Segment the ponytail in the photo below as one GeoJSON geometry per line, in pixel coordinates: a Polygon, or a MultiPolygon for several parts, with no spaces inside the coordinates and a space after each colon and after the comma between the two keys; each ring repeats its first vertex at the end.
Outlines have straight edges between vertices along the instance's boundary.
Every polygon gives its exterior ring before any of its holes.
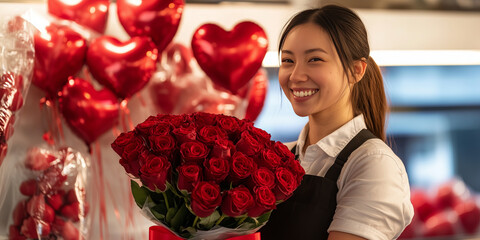
{"type": "Polygon", "coordinates": [[[353,107],[356,114],[362,113],[364,117],[367,128],[376,136],[384,141],[386,141],[385,125],[388,106],[384,89],[383,78],[380,69],[372,58],[368,56],[367,63],[367,67],[363,78],[353,86],[351,98],[353,107]]]}

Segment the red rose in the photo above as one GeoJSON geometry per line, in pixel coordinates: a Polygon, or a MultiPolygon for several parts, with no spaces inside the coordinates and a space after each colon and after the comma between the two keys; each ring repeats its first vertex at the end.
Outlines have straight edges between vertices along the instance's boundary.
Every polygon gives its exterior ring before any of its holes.
{"type": "Polygon", "coordinates": [[[184,143],[182,142],[192,141],[196,140],[197,136],[196,130],[194,126],[191,126],[187,127],[183,127],[177,128],[173,130],[173,133],[177,141],[177,142],[184,143]]]}
{"type": "Polygon", "coordinates": [[[282,167],[278,167],[275,173],[277,181],[277,185],[275,187],[273,191],[277,200],[285,200],[289,198],[298,185],[297,186],[297,181],[293,173],[287,169],[282,167]]]}
{"type": "Polygon", "coordinates": [[[198,134],[198,139],[204,143],[209,146],[214,145],[215,141],[219,139],[225,139],[227,138],[227,134],[222,129],[217,126],[203,126],[205,127],[201,128],[198,134]]]}
{"type": "Polygon", "coordinates": [[[271,189],[265,186],[261,186],[254,189],[254,193],[255,205],[248,210],[248,216],[251,217],[256,217],[260,216],[265,213],[276,208],[276,200],[275,196],[271,190],[271,189]]]}
{"type": "Polygon", "coordinates": [[[273,150],[281,157],[284,162],[289,159],[291,158],[294,159],[295,157],[293,153],[289,150],[287,146],[282,143],[278,141],[276,142],[274,142],[272,146],[273,150]]]}
{"type": "Polygon", "coordinates": [[[181,145],[180,148],[180,153],[182,157],[183,160],[187,162],[192,162],[201,163],[207,156],[209,152],[209,150],[206,145],[200,142],[196,141],[189,141],[191,142],[186,142],[181,145]]]}
{"type": "Polygon", "coordinates": [[[157,117],[150,116],[143,122],[139,124],[135,127],[134,132],[140,135],[145,136],[147,136],[152,133],[150,132],[152,131],[151,129],[155,127],[159,122],[156,118],[157,117]]]}
{"type": "Polygon", "coordinates": [[[168,135],[171,131],[172,127],[170,123],[166,122],[158,122],[148,130],[150,131],[147,136],[150,135],[168,135]]]}
{"type": "Polygon", "coordinates": [[[115,140],[111,145],[112,149],[120,156],[122,156],[124,151],[124,148],[131,142],[134,137],[134,133],[132,132],[127,132],[125,133],[121,133],[115,140]]]}
{"type": "Polygon", "coordinates": [[[227,139],[220,139],[216,140],[213,146],[212,151],[210,155],[212,157],[216,157],[227,158],[231,157],[232,152],[236,151],[235,150],[235,147],[232,141],[231,141],[227,139]]]}
{"type": "Polygon", "coordinates": [[[202,218],[210,216],[222,202],[220,187],[216,183],[210,182],[206,182],[202,181],[197,184],[192,192],[191,197],[192,203],[191,201],[191,206],[192,210],[195,214],[197,216],[202,218]]]}
{"type": "Polygon", "coordinates": [[[217,115],[209,113],[201,112],[196,112],[190,115],[193,119],[193,123],[194,122],[198,129],[200,129],[205,126],[214,126],[216,122],[216,119],[217,115]]]}
{"type": "Polygon", "coordinates": [[[228,190],[224,195],[223,201],[221,207],[222,213],[232,217],[236,217],[245,214],[249,208],[251,208],[255,203],[253,197],[250,192],[249,189],[243,186],[241,186],[228,190]]]}
{"type": "Polygon", "coordinates": [[[175,140],[172,136],[168,135],[152,135],[148,137],[148,138],[152,152],[156,154],[161,154],[167,156],[168,156],[172,153],[175,148],[175,140]]]}
{"type": "Polygon", "coordinates": [[[224,180],[227,176],[229,172],[230,168],[228,160],[223,158],[211,158],[204,161],[203,166],[204,164],[205,174],[206,180],[211,180],[217,182],[215,183],[219,183],[224,180]]]}
{"type": "Polygon", "coordinates": [[[39,235],[41,237],[46,237],[50,234],[51,228],[49,224],[43,221],[39,221],[33,218],[34,217],[30,217],[24,220],[20,230],[21,234],[30,239],[38,239],[39,235]]]}
{"type": "Polygon", "coordinates": [[[236,118],[229,116],[223,116],[217,118],[218,126],[227,132],[228,135],[232,137],[239,132],[240,126],[237,118],[236,118]]]}
{"type": "Polygon", "coordinates": [[[165,191],[167,186],[166,185],[167,177],[169,176],[171,165],[169,161],[163,156],[158,156],[151,154],[145,159],[145,163],[140,169],[140,178],[143,184],[151,190],[154,191],[158,189],[161,191],[165,191]]]}
{"type": "Polygon", "coordinates": [[[245,132],[242,132],[240,140],[237,142],[236,146],[236,150],[241,152],[247,155],[248,156],[253,156],[259,152],[263,147],[263,144],[258,142],[248,131],[243,131],[245,132]]]}
{"type": "Polygon", "coordinates": [[[182,165],[178,167],[177,166],[178,178],[177,187],[181,190],[185,190],[190,193],[194,188],[197,183],[203,179],[201,179],[202,175],[202,168],[199,166],[195,164],[185,164],[187,165],[182,165]]]}
{"type": "Polygon", "coordinates": [[[264,149],[261,153],[261,155],[259,159],[259,165],[262,166],[266,167],[271,170],[273,171],[278,167],[280,166],[281,162],[281,157],[276,154],[275,151],[274,151],[270,149],[264,149]]]}
{"type": "Polygon", "coordinates": [[[127,161],[131,161],[136,160],[138,156],[142,151],[144,149],[146,149],[143,139],[132,132],[129,132],[125,133],[121,133],[115,140],[111,145],[112,149],[121,157],[126,159],[127,161]]]}
{"type": "Polygon", "coordinates": [[[269,142],[271,138],[271,135],[265,131],[261,129],[257,128],[252,125],[248,125],[247,129],[254,138],[258,140],[257,141],[263,144],[265,144],[269,142]]]}
{"type": "Polygon", "coordinates": [[[275,180],[276,182],[275,174],[271,171],[265,167],[261,167],[252,173],[249,179],[249,184],[248,184],[252,189],[259,186],[265,186],[271,189],[275,186],[275,180]]]}
{"type": "Polygon", "coordinates": [[[287,159],[283,165],[285,168],[290,170],[295,176],[297,183],[297,187],[299,186],[305,174],[305,170],[304,169],[300,164],[298,160],[295,160],[292,156],[292,158],[287,159]]]}
{"type": "Polygon", "coordinates": [[[231,172],[230,176],[231,180],[235,183],[248,177],[257,169],[257,165],[252,158],[247,156],[244,154],[240,152],[235,152],[231,160],[232,161],[231,168],[231,172]]]}
{"type": "Polygon", "coordinates": [[[163,122],[168,123],[173,126],[178,128],[183,120],[183,116],[181,115],[176,115],[162,114],[158,114],[155,118],[159,121],[163,122]]]}

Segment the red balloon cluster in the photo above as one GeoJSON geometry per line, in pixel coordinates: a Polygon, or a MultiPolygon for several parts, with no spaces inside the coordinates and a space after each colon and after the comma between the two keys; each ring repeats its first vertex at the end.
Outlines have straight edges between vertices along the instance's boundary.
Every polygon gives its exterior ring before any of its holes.
{"type": "MultiPolygon", "coordinates": [[[[159,0],[139,1],[117,0],[117,16],[121,24],[132,39],[123,42],[111,36],[104,35],[91,40],[87,39],[64,24],[53,23],[37,31],[34,36],[36,51],[33,84],[45,91],[48,99],[59,100],[61,113],[73,131],[89,145],[106,131],[115,125],[119,108],[112,95],[119,101],[130,98],[148,84],[152,78],[156,78],[159,56],[169,45],[178,29],[185,5],[184,0],[159,0]],[[98,84],[107,89],[96,91],[97,85],[75,77],[84,66],[98,84]]],[[[254,121],[263,107],[268,81],[265,71],[259,71],[268,47],[267,36],[261,27],[249,20],[238,24],[230,31],[226,31],[214,24],[204,24],[196,30],[191,42],[193,50],[175,45],[166,50],[167,62],[173,66],[173,73],[157,84],[152,84],[154,103],[163,113],[183,113],[200,111],[215,113],[226,113],[239,105],[236,99],[247,100],[248,106],[246,117],[254,121]],[[193,73],[189,61],[195,60],[211,81],[204,77],[187,76],[186,73],[193,73]],[[173,60],[173,54],[179,51],[181,59],[173,60]]],[[[108,17],[109,1],[105,0],[48,0],[48,12],[59,18],[69,20],[102,34],[105,30],[108,17]]]]}
{"type": "MultiPolygon", "coordinates": [[[[201,111],[216,114],[224,114],[237,115],[235,111],[242,106],[242,101],[246,100],[247,106],[243,109],[245,113],[237,113],[247,119],[254,121],[260,113],[263,107],[268,86],[268,77],[266,71],[260,68],[265,53],[259,54],[255,57],[249,56],[247,52],[236,49],[233,43],[230,50],[220,50],[220,43],[212,43],[219,51],[210,51],[210,58],[223,59],[222,64],[219,59],[216,68],[212,68],[208,60],[199,61],[198,56],[190,48],[178,43],[170,45],[165,51],[165,63],[167,70],[170,74],[158,74],[153,77],[150,91],[153,102],[158,111],[165,114],[183,114],[201,111]],[[195,59],[203,68],[208,77],[198,76],[195,72],[191,61],[195,59]],[[229,77],[224,67],[235,68],[237,72],[245,76],[241,78],[234,74],[229,77]],[[214,79],[217,71],[222,71],[225,76],[214,79]],[[245,67],[250,64],[250,68],[245,67]]],[[[198,52],[205,52],[207,48],[213,48],[204,42],[204,46],[198,46],[198,52]]],[[[236,46],[240,49],[247,44],[236,38],[236,46]]],[[[254,26],[255,29],[260,27],[248,21],[246,26],[254,26]]],[[[246,40],[251,39],[251,35],[247,35],[246,40]]],[[[225,41],[230,40],[226,37],[225,41]]]]}
{"type": "Polygon", "coordinates": [[[403,232],[399,239],[405,239],[423,237],[441,237],[464,236],[471,236],[480,233],[480,203],[477,196],[472,195],[462,181],[457,180],[439,185],[432,193],[420,189],[412,190],[411,195],[411,201],[415,211],[415,215],[413,221],[403,232]]]}
{"type": "Polygon", "coordinates": [[[75,185],[70,179],[75,179],[77,174],[76,161],[78,160],[70,150],[66,148],[56,152],[45,149],[35,147],[29,151],[23,165],[34,173],[35,177],[22,182],[20,186],[20,193],[27,198],[18,202],[12,213],[13,222],[9,229],[9,239],[20,239],[55,238],[62,236],[64,240],[71,239],[81,239],[80,234],[79,227],[81,227],[80,221],[83,221],[88,212],[88,205],[85,201],[84,196],[84,189],[75,185]]]}

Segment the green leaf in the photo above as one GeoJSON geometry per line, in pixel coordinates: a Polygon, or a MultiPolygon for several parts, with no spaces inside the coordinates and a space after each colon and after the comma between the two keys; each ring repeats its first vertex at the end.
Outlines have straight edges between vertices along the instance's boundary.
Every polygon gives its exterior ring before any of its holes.
{"type": "Polygon", "coordinates": [[[170,225],[171,220],[175,215],[177,211],[177,209],[176,209],[172,207],[173,208],[169,208],[166,215],[166,219],[167,223],[169,223],[170,225]]]}
{"type": "Polygon", "coordinates": [[[267,221],[268,221],[268,220],[270,216],[272,211],[269,211],[258,217],[256,219],[258,222],[256,226],[257,226],[257,227],[261,225],[267,221]]]}
{"type": "Polygon", "coordinates": [[[182,204],[178,211],[177,211],[175,215],[171,220],[171,226],[176,230],[178,230],[180,226],[184,223],[186,218],[187,218],[187,214],[189,214],[188,210],[185,205],[186,204],[182,204]]]}
{"type": "Polygon", "coordinates": [[[145,188],[139,186],[135,181],[131,180],[131,188],[132,194],[134,198],[137,205],[141,208],[143,207],[147,198],[148,197],[150,192],[145,188]]]}
{"type": "Polygon", "coordinates": [[[201,228],[205,230],[209,230],[210,229],[214,226],[216,222],[221,216],[219,212],[218,211],[214,211],[210,216],[204,218],[200,218],[200,220],[198,223],[199,228],[201,228]]]}
{"type": "Polygon", "coordinates": [[[164,220],[167,213],[167,209],[165,205],[163,204],[158,204],[154,206],[149,209],[153,212],[154,211],[159,214],[163,216],[163,218],[164,220]]]}
{"type": "Polygon", "coordinates": [[[165,219],[165,215],[160,212],[157,207],[158,205],[150,209],[155,218],[160,221],[164,221],[165,219]]]}

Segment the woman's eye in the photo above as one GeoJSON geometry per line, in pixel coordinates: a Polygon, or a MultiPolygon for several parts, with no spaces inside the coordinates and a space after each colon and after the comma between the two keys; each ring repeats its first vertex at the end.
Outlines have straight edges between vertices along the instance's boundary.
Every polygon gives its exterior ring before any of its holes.
{"type": "Polygon", "coordinates": [[[312,58],[308,61],[311,62],[323,61],[323,59],[316,57],[312,58]]]}
{"type": "Polygon", "coordinates": [[[292,63],[294,62],[290,59],[282,59],[282,62],[285,63],[292,63]]]}

